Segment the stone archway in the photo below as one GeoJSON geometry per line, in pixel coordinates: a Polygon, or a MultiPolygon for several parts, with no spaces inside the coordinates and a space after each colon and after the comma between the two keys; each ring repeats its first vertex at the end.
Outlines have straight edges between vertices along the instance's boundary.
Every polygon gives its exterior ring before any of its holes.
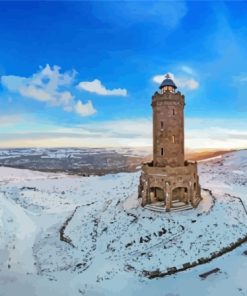
{"type": "Polygon", "coordinates": [[[165,200],[165,194],[163,189],[159,187],[151,187],[150,190],[150,199],[151,203],[156,202],[164,202],[165,200]]]}
{"type": "Polygon", "coordinates": [[[177,202],[187,203],[188,201],[188,188],[186,187],[177,187],[172,190],[172,204],[176,203],[177,202]]]}

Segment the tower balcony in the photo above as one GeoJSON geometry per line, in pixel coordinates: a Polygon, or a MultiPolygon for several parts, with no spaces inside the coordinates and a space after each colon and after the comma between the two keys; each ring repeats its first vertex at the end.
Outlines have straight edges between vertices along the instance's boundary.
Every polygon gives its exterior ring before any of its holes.
{"type": "Polygon", "coordinates": [[[172,167],[168,165],[164,167],[160,167],[156,166],[153,165],[153,161],[151,162],[143,163],[142,168],[143,173],[151,175],[154,174],[158,174],[162,175],[167,174],[167,176],[176,174],[182,174],[186,173],[190,174],[195,172],[196,170],[197,172],[197,162],[195,161],[187,161],[186,159],[183,166],[180,166],[172,167]]]}

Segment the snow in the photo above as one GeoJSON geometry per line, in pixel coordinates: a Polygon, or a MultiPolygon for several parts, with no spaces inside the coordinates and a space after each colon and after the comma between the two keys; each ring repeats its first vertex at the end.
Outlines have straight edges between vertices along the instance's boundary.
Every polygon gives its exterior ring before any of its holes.
{"type": "Polygon", "coordinates": [[[111,153],[115,152],[127,156],[147,156],[151,154],[151,147],[122,147],[116,148],[118,147],[106,148],[63,148],[32,148],[23,149],[25,148],[11,149],[0,149],[0,159],[13,158],[24,156],[39,156],[42,158],[53,158],[51,159],[57,158],[57,159],[61,158],[65,158],[69,157],[78,158],[82,156],[82,154],[87,155],[92,155],[102,153],[111,153]]]}
{"type": "MultiPolygon", "coordinates": [[[[26,272],[34,272],[34,261],[32,255],[32,246],[34,242],[36,226],[32,221],[25,213],[22,208],[14,203],[3,198],[2,197],[0,201],[1,213],[1,220],[4,227],[7,224],[13,224],[9,227],[13,230],[11,233],[5,232],[4,235],[6,237],[4,242],[9,244],[9,248],[11,248],[11,259],[9,263],[13,269],[19,272],[21,271],[26,272]],[[27,245],[27,241],[30,243],[27,245]]],[[[1,246],[2,248],[5,246],[1,246]]]]}
{"type": "Polygon", "coordinates": [[[214,196],[203,190],[203,199],[198,208],[182,212],[158,213],[141,207],[137,198],[137,188],[139,180],[139,173],[122,173],[113,175],[82,177],[0,167],[0,296],[19,295],[128,295],[192,295],[247,295],[247,286],[244,275],[247,267],[247,257],[242,254],[247,248],[246,244],[211,262],[172,276],[151,280],[144,277],[142,271],[165,270],[170,267],[181,267],[184,263],[198,260],[226,246],[247,234],[247,215],[242,205],[247,205],[246,185],[247,181],[247,150],[227,154],[199,163],[200,182],[203,188],[211,190],[214,196]],[[204,280],[199,279],[198,274],[219,266],[221,271],[204,280]],[[72,242],[61,241],[59,232],[67,220],[63,235],[72,242]]]}
{"type": "Polygon", "coordinates": [[[67,175],[59,173],[45,173],[23,169],[17,169],[5,167],[0,167],[0,177],[1,183],[6,182],[18,182],[31,180],[40,179],[51,179],[55,178],[56,179],[67,175]]]}

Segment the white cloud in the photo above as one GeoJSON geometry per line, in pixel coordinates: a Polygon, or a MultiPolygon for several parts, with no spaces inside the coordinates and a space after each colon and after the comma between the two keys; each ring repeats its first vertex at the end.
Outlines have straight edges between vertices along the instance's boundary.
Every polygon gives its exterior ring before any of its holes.
{"type": "Polygon", "coordinates": [[[23,77],[21,77],[13,75],[9,75],[7,76],[1,76],[1,84],[7,88],[8,90],[13,91],[18,91],[23,85],[25,83],[27,78],[23,77]]]}
{"type": "Polygon", "coordinates": [[[90,82],[81,82],[78,84],[78,88],[89,92],[94,93],[101,95],[108,96],[127,96],[127,90],[123,88],[111,89],[113,90],[108,89],[102,84],[100,80],[96,79],[90,82]]]}
{"type": "Polygon", "coordinates": [[[178,87],[182,88],[183,89],[194,90],[198,88],[199,86],[199,82],[192,78],[175,78],[175,82],[177,83],[178,87]]]}
{"type": "MultiPolygon", "coordinates": [[[[173,73],[169,73],[170,76],[174,81],[178,88],[189,90],[194,90],[198,88],[200,83],[193,78],[177,76],[173,76],[175,75],[173,73]]],[[[165,78],[165,75],[168,73],[161,75],[156,75],[153,77],[153,81],[156,83],[161,84],[162,82],[165,78]]]]}
{"type": "Polygon", "coordinates": [[[76,113],[83,117],[85,116],[89,116],[95,114],[96,112],[96,111],[93,106],[92,102],[89,100],[87,103],[83,104],[80,100],[75,104],[74,109],[76,113]]]}
{"type": "MultiPolygon", "coordinates": [[[[158,84],[161,84],[165,78],[165,75],[167,74],[163,74],[161,75],[157,75],[153,76],[152,80],[154,80],[152,81],[158,84]]],[[[170,72],[169,74],[172,79],[174,78],[172,76],[170,72]]]]}
{"type": "Polygon", "coordinates": [[[81,101],[77,101],[73,95],[70,90],[73,86],[74,80],[76,73],[74,70],[69,72],[61,72],[61,68],[56,65],[52,67],[50,65],[46,65],[44,68],[40,67],[40,70],[36,73],[35,73],[30,77],[21,77],[12,75],[6,76],[1,76],[1,81],[2,85],[12,92],[16,92],[23,96],[37,101],[44,102],[52,106],[58,106],[62,107],[64,111],[70,112],[74,111],[81,116],[89,116],[95,113],[96,111],[93,107],[92,102],[90,101],[84,105],[81,101]]]}
{"type": "Polygon", "coordinates": [[[50,67],[50,65],[46,65],[44,68],[40,68],[38,72],[27,78],[12,75],[8,76],[2,76],[2,83],[8,90],[17,92],[21,95],[32,99],[37,101],[46,102],[52,105],[65,106],[69,104],[73,99],[73,95],[68,91],[63,88],[70,86],[74,82],[75,71],[61,73],[59,66],[50,67]]]}

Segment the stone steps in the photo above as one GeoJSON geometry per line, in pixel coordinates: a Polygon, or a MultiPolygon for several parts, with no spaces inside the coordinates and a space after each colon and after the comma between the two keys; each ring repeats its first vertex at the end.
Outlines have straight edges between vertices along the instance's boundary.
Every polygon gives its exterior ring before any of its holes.
{"type": "MultiPolygon", "coordinates": [[[[187,210],[193,209],[193,207],[189,204],[185,204],[181,202],[177,202],[170,210],[172,212],[186,211],[187,210]]],[[[149,204],[144,207],[144,208],[157,212],[166,212],[166,208],[159,205],[151,204],[149,204]]]]}
{"type": "Polygon", "coordinates": [[[193,207],[189,204],[185,204],[185,205],[178,207],[172,207],[171,210],[173,212],[185,211],[193,209],[193,207]]]}
{"type": "Polygon", "coordinates": [[[144,208],[147,209],[157,212],[166,212],[166,208],[165,207],[157,206],[150,204],[146,205],[145,204],[144,208]]]}
{"type": "Polygon", "coordinates": [[[174,208],[179,207],[185,205],[185,203],[183,202],[178,201],[174,202],[173,200],[172,205],[172,207],[176,207],[174,208]]]}

